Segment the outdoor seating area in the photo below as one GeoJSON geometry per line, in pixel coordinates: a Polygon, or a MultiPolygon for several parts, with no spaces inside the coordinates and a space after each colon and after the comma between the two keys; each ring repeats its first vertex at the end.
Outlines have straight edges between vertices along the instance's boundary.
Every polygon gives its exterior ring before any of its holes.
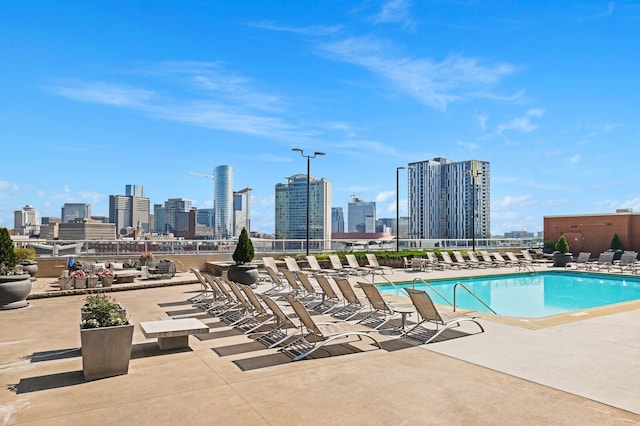
{"type": "MultiPolygon", "coordinates": [[[[340,424],[394,422],[398,415],[390,415],[382,406],[398,407],[402,421],[421,424],[426,412],[402,401],[429,394],[434,405],[463,404],[468,407],[465,420],[480,423],[484,417],[500,423],[533,416],[545,423],[560,423],[566,418],[592,425],[637,419],[631,371],[620,350],[604,344],[603,336],[572,332],[571,323],[537,331],[502,323],[476,313],[454,312],[433,302],[425,291],[407,291],[405,296],[382,295],[374,284],[385,284],[392,275],[398,282],[418,276],[424,279],[511,273],[517,266],[438,268],[417,271],[402,267],[383,273],[369,268],[347,275],[334,268],[312,272],[302,265],[295,274],[281,262],[253,289],[207,272],[191,270],[191,284],[142,288],[113,294],[126,308],[135,326],[129,374],[91,382],[91,389],[83,379],[77,348],[77,312],[67,309],[67,297],[36,299],[28,310],[3,313],[10,322],[24,315],[46,316],[57,323],[54,335],[19,345],[0,346],[0,354],[7,368],[0,373],[11,386],[0,393],[0,404],[16,407],[7,424],[68,418],[72,422],[99,421],[102,411],[118,405],[117,422],[148,420],[162,413],[164,421],[180,422],[181,407],[189,400],[189,407],[199,413],[210,407],[211,400],[197,395],[214,394],[219,402],[234,407],[216,416],[217,420],[233,423],[257,413],[256,424],[289,424],[289,415],[306,421],[317,414],[340,424]],[[604,362],[612,383],[627,383],[625,392],[608,393],[601,377],[590,383],[588,372],[598,356],[573,358],[571,363],[564,363],[560,354],[565,346],[578,347],[588,341],[589,350],[616,354],[618,368],[604,362]],[[78,394],[103,393],[117,383],[127,390],[102,398],[77,399],[78,394]],[[366,390],[372,379],[387,392],[372,400],[366,390]],[[32,359],[29,369],[8,364],[26,356],[32,359]],[[362,408],[353,414],[339,414],[352,402],[362,408]],[[534,366],[519,367],[529,356],[539,360],[534,366]],[[574,378],[564,385],[553,378],[569,374],[574,378]],[[312,408],[304,404],[311,397],[316,401],[312,408]],[[303,377],[315,377],[302,387],[303,377]],[[504,406],[497,415],[490,407],[504,406]],[[450,395],[441,398],[443,385],[450,395]],[[273,392],[274,379],[280,386],[273,392]],[[156,410],[147,409],[150,401],[156,410]]],[[[446,409],[429,416],[438,423],[453,423],[460,417],[446,409]]],[[[634,317],[611,316],[618,332],[635,323],[634,317]]],[[[2,342],[21,329],[18,321],[16,331],[0,330],[2,342]]],[[[208,417],[197,413],[190,422],[206,424],[208,417]]]]}

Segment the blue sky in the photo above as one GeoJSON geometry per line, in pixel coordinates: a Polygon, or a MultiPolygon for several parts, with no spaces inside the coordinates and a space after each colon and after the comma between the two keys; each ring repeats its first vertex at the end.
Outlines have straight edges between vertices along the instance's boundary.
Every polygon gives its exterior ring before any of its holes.
{"type": "MultiPolygon", "coordinates": [[[[252,187],[252,231],[274,232],[274,185],[295,173],[306,173],[306,162],[292,147],[327,153],[311,161],[311,176],[327,178],[333,185],[333,205],[345,208],[352,195],[377,203],[378,217],[395,217],[395,167],[440,156],[459,161],[475,159],[491,162],[491,232],[495,234],[524,229],[541,232],[544,215],[604,213],[627,207],[640,212],[640,193],[634,173],[638,158],[640,2],[523,2],[371,0],[337,1],[96,1],[88,2],[9,0],[0,3],[0,120],[3,160],[0,176],[0,224],[13,228],[13,212],[30,203],[44,216],[58,216],[64,202],[89,202],[95,215],[108,215],[108,195],[124,193],[125,184],[142,184],[152,203],[163,203],[167,198],[188,197],[199,209],[212,207],[212,181],[189,172],[211,174],[215,166],[228,163],[234,170],[234,189],[252,187]]],[[[407,215],[406,171],[400,174],[400,215],[407,215]]]]}

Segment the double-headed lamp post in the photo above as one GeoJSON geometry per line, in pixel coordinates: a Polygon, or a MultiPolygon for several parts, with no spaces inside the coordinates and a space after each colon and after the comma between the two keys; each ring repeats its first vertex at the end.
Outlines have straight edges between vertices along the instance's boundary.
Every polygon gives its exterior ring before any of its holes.
{"type": "Polygon", "coordinates": [[[484,173],[478,170],[478,166],[477,161],[473,160],[469,173],[471,177],[471,185],[472,217],[471,225],[472,239],[472,250],[475,254],[475,246],[476,234],[475,230],[476,212],[475,204],[476,192],[476,188],[478,177],[484,173]]]}
{"type": "Polygon", "coordinates": [[[310,159],[314,158],[317,156],[323,156],[326,154],[322,152],[315,152],[311,155],[305,155],[303,150],[299,148],[293,148],[292,151],[298,152],[307,159],[307,177],[306,200],[306,255],[309,255],[309,239],[310,217],[310,159]]]}
{"type": "Polygon", "coordinates": [[[399,230],[399,217],[400,219],[399,212],[399,171],[405,169],[405,167],[400,166],[396,168],[396,252],[399,252],[399,239],[400,235],[399,230]]]}

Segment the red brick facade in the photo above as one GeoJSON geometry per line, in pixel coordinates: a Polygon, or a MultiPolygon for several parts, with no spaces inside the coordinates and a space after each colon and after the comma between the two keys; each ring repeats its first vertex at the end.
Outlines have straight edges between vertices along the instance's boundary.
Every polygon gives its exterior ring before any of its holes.
{"type": "Polygon", "coordinates": [[[580,252],[591,252],[593,257],[597,257],[598,254],[609,249],[613,237],[617,233],[624,250],[640,251],[640,214],[626,212],[624,213],[568,216],[552,216],[544,217],[544,239],[557,241],[560,235],[564,234],[570,246],[570,250],[575,256],[580,252]]]}

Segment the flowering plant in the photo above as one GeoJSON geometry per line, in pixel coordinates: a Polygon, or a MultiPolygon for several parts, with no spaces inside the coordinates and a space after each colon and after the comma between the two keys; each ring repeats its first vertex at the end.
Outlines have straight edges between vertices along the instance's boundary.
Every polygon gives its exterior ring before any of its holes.
{"type": "Polygon", "coordinates": [[[98,294],[88,296],[85,300],[85,303],[82,309],[83,315],[83,319],[81,323],[81,328],[85,329],[90,328],[108,327],[117,326],[128,325],[129,321],[126,317],[126,313],[119,303],[107,295],[98,294]]]}
{"type": "Polygon", "coordinates": [[[115,276],[115,272],[111,269],[102,269],[98,271],[97,274],[100,277],[105,277],[109,276],[111,277],[115,276]]]}
{"type": "Polygon", "coordinates": [[[71,277],[76,278],[83,278],[87,277],[87,275],[85,271],[83,270],[74,270],[68,275],[71,277]]]}
{"type": "Polygon", "coordinates": [[[145,252],[141,254],[141,257],[147,259],[153,259],[154,257],[153,253],[151,252],[145,252]]]}

